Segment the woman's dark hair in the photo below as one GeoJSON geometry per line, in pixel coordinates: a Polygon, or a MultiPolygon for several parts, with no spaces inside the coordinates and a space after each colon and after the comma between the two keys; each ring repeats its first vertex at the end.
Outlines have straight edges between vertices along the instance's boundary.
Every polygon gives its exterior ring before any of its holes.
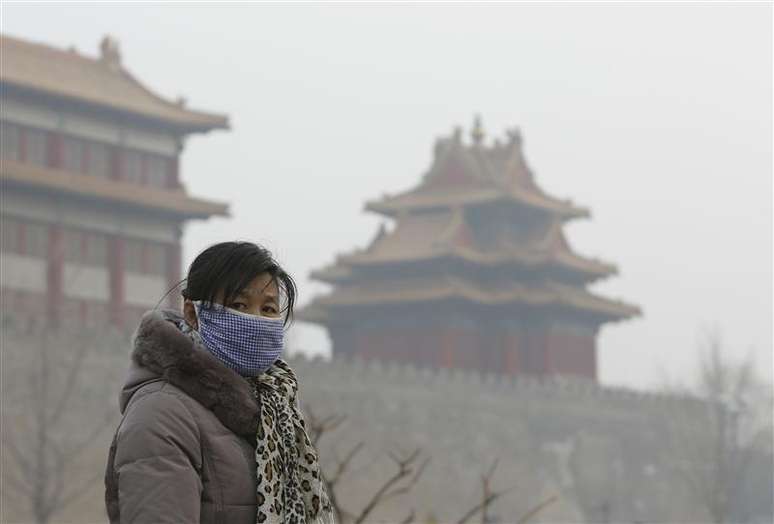
{"type": "Polygon", "coordinates": [[[296,284],[293,279],[279,264],[268,250],[251,242],[222,242],[209,247],[199,254],[192,263],[185,280],[186,286],[182,291],[182,295],[185,299],[200,300],[204,303],[213,303],[218,295],[222,293],[224,304],[230,303],[257,276],[264,273],[269,273],[285,299],[285,325],[292,319],[297,292],[296,284]]]}

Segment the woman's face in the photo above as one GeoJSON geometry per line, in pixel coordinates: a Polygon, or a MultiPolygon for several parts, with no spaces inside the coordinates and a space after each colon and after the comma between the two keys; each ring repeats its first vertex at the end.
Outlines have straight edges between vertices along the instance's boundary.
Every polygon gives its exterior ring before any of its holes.
{"type": "MultiPolygon", "coordinates": [[[[230,303],[224,303],[222,292],[217,295],[215,299],[217,303],[240,312],[258,316],[277,318],[281,317],[279,290],[276,282],[268,272],[259,275],[248,284],[230,303]]],[[[185,300],[183,310],[186,322],[194,329],[198,329],[198,323],[194,306],[192,300],[185,300]]]]}

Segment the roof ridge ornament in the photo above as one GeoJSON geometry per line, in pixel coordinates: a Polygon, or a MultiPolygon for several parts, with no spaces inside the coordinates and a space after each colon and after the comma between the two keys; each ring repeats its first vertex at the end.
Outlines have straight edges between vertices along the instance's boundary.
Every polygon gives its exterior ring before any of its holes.
{"type": "Polygon", "coordinates": [[[474,118],[473,125],[471,132],[471,138],[475,146],[480,146],[485,138],[485,133],[482,124],[482,120],[480,114],[476,114],[474,118]]]}
{"type": "Polygon", "coordinates": [[[438,137],[435,142],[433,149],[433,157],[436,161],[446,154],[450,146],[451,138],[443,137],[438,137]]]}
{"type": "Polygon", "coordinates": [[[100,61],[109,67],[112,71],[117,71],[121,69],[121,57],[119,41],[110,35],[105,35],[100,42],[100,61]]]}
{"type": "Polygon", "coordinates": [[[372,251],[380,241],[381,241],[387,236],[388,232],[387,226],[385,222],[381,222],[377,232],[373,238],[371,242],[364,251],[367,252],[372,251]]]}
{"type": "Polygon", "coordinates": [[[453,129],[452,138],[452,142],[457,145],[461,144],[462,140],[462,128],[459,126],[455,126],[453,129]]]}
{"type": "Polygon", "coordinates": [[[509,141],[509,145],[517,147],[521,147],[523,143],[523,138],[519,127],[517,125],[506,131],[509,141]]]}

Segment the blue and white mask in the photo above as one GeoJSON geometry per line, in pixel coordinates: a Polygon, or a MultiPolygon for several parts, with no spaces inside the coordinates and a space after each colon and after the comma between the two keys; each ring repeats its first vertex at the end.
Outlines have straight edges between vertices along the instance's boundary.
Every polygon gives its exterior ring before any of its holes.
{"type": "Polygon", "coordinates": [[[204,306],[197,300],[194,304],[198,320],[198,331],[207,348],[226,365],[243,376],[256,376],[268,370],[281,354],[284,344],[284,323],[282,318],[275,319],[244,313],[215,303],[204,306]]]}

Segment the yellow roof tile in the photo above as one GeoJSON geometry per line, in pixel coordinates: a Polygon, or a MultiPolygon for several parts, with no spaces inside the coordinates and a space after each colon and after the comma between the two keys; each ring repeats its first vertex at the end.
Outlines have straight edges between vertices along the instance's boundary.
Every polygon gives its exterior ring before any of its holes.
{"type": "Polygon", "coordinates": [[[73,100],[154,120],[186,132],[200,132],[218,128],[225,129],[229,127],[228,118],[223,115],[191,110],[158,96],[145,87],[121,66],[116,48],[113,60],[89,58],[72,51],[67,51],[3,35],[0,38],[0,54],[2,58],[2,83],[51,96],[73,100]]]}

